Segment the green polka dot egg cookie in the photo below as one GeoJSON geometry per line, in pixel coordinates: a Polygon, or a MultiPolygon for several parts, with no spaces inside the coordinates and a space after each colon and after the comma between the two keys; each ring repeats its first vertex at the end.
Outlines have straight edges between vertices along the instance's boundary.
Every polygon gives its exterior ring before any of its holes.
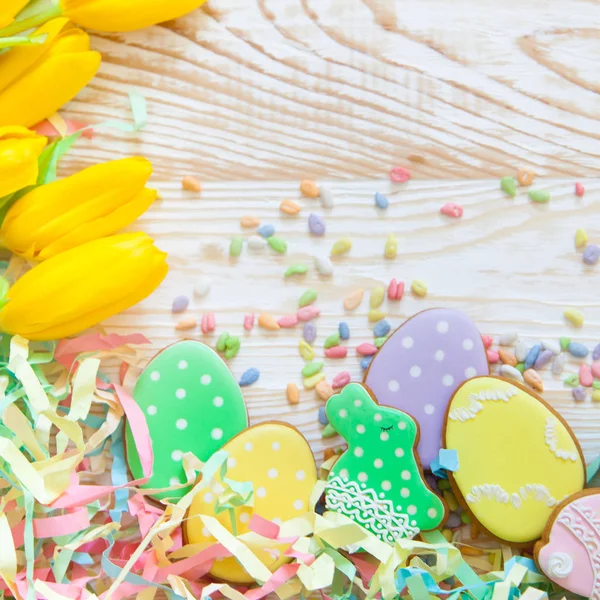
{"type": "MultiPolygon", "coordinates": [[[[166,488],[186,482],[182,459],[184,453],[191,452],[200,460],[205,461],[231,439],[246,428],[248,424],[246,408],[239,386],[223,361],[211,348],[199,342],[189,340],[176,343],[159,353],[149,364],[138,379],[132,395],[146,417],[154,456],[153,473],[145,488],[166,488]]],[[[143,471],[131,430],[128,423],[126,429],[126,447],[127,461],[132,475],[135,479],[143,477],[143,471]]],[[[168,498],[176,502],[191,488],[184,488],[157,493],[152,496],[159,500],[168,498]]]]}
{"type": "Polygon", "coordinates": [[[393,408],[378,405],[364,386],[354,383],[346,386],[341,393],[331,397],[326,404],[327,417],[334,428],[348,442],[348,448],[334,465],[329,475],[325,491],[327,508],[349,517],[384,541],[392,543],[397,538],[412,538],[420,532],[435,529],[445,521],[447,511],[444,503],[426,484],[415,450],[419,435],[418,424],[408,414],[393,408]]]}

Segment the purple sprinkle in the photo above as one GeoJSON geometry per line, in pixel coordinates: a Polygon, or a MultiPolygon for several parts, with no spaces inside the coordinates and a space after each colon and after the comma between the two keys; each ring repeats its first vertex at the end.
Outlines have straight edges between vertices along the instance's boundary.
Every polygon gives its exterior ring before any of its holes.
{"type": "Polygon", "coordinates": [[[311,322],[306,322],[304,326],[303,334],[304,338],[307,343],[311,344],[315,341],[317,334],[317,329],[315,325],[311,322]]]}
{"type": "Polygon", "coordinates": [[[572,390],[572,394],[575,401],[578,402],[583,402],[586,400],[587,394],[585,388],[581,386],[577,386],[572,390]]]}
{"type": "Polygon", "coordinates": [[[308,218],[308,226],[310,231],[313,235],[320,236],[324,236],[326,229],[326,225],[323,217],[315,213],[311,213],[308,218]]]}
{"type": "Polygon", "coordinates": [[[597,263],[600,258],[600,246],[593,244],[589,244],[585,249],[582,256],[584,263],[588,265],[593,265],[597,263]]]}
{"type": "Polygon", "coordinates": [[[451,513],[448,517],[445,526],[451,529],[462,526],[462,522],[459,515],[455,513],[451,513]]]}
{"type": "Polygon", "coordinates": [[[318,411],[318,418],[319,422],[323,425],[328,425],[329,421],[326,414],[325,407],[320,407],[318,411]]]}
{"type": "Polygon", "coordinates": [[[552,359],[554,355],[552,351],[548,350],[543,350],[538,356],[534,364],[534,369],[539,369],[547,365],[552,359]]]}
{"type": "Polygon", "coordinates": [[[600,358],[600,343],[598,344],[597,344],[593,351],[592,357],[594,361],[599,360],[600,358]]]}
{"type": "Polygon", "coordinates": [[[256,382],[260,378],[260,373],[258,369],[254,368],[250,368],[244,372],[239,381],[239,386],[242,387],[248,386],[256,382]]]}
{"type": "Polygon", "coordinates": [[[172,304],[172,313],[180,313],[184,311],[188,308],[189,303],[189,299],[186,295],[182,295],[175,298],[172,304]]]}

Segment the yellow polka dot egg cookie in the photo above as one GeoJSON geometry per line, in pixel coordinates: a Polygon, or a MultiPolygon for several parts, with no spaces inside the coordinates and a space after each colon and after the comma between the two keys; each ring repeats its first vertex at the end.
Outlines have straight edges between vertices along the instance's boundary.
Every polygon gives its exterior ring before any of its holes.
{"type": "MultiPolygon", "coordinates": [[[[238,482],[251,482],[254,490],[254,506],[242,506],[235,508],[235,521],[238,536],[249,531],[249,523],[254,514],[277,524],[303,514],[310,510],[309,501],[317,480],[315,461],[308,443],[298,431],[290,426],[278,423],[265,423],[247,429],[223,446],[223,451],[228,453],[226,478],[238,482]]],[[[200,488],[191,505],[184,527],[186,543],[207,547],[216,542],[202,520],[201,515],[214,517],[231,533],[233,529],[229,511],[216,512],[218,498],[224,488],[217,475],[206,487],[200,488]]],[[[210,572],[213,577],[236,583],[244,583],[254,581],[233,556],[215,562],[210,572]]],[[[289,560],[283,553],[288,547],[280,544],[274,547],[252,550],[271,572],[289,560]]]]}

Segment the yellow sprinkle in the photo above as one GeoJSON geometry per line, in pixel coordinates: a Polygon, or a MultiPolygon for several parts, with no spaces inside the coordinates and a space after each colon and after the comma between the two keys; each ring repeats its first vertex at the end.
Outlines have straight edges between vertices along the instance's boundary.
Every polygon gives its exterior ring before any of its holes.
{"type": "Polygon", "coordinates": [[[586,248],[588,240],[588,236],[584,229],[580,228],[576,230],[575,237],[575,245],[577,249],[586,248]]]}
{"type": "Polygon", "coordinates": [[[288,402],[293,405],[299,403],[299,391],[298,386],[294,383],[288,383],[286,390],[286,394],[288,402]]]}
{"type": "Polygon", "coordinates": [[[325,379],[325,373],[320,372],[310,377],[304,378],[303,382],[305,389],[314,389],[317,384],[325,379]]]}
{"type": "Polygon", "coordinates": [[[397,238],[393,234],[389,234],[386,241],[384,249],[384,254],[386,258],[391,259],[395,259],[397,255],[397,238]]]}
{"type": "Polygon", "coordinates": [[[451,542],[452,540],[453,534],[451,530],[449,529],[443,529],[442,532],[442,534],[447,541],[447,542],[451,542]]]}
{"type": "Polygon", "coordinates": [[[288,215],[297,215],[301,211],[302,207],[298,204],[285,198],[280,204],[280,211],[288,215]]]}
{"type": "Polygon", "coordinates": [[[576,309],[568,309],[564,311],[564,316],[566,320],[576,327],[582,327],[584,323],[584,315],[580,310],[576,309]]]}
{"type": "Polygon", "coordinates": [[[276,320],[272,315],[264,313],[259,316],[258,320],[258,324],[261,328],[273,331],[281,329],[276,320]]]}
{"type": "Polygon", "coordinates": [[[300,354],[304,360],[308,361],[312,361],[314,359],[315,355],[313,347],[304,340],[300,340],[299,345],[299,350],[300,354]]]}
{"type": "Polygon", "coordinates": [[[427,287],[425,283],[419,280],[414,280],[411,284],[411,289],[412,293],[419,297],[424,298],[427,294],[427,287]]]}
{"type": "Polygon", "coordinates": [[[315,387],[317,394],[321,400],[326,401],[334,394],[333,388],[331,386],[327,381],[322,381],[317,383],[315,387]]]}
{"type": "Polygon", "coordinates": [[[344,306],[345,310],[351,311],[356,309],[361,303],[363,298],[364,293],[364,289],[357,289],[349,294],[344,300],[344,306]]]}
{"type": "Polygon", "coordinates": [[[383,286],[377,286],[372,290],[370,298],[370,305],[371,309],[375,309],[381,306],[383,302],[385,295],[386,291],[383,286]]]}
{"type": "Polygon", "coordinates": [[[344,254],[351,250],[352,244],[351,240],[348,238],[341,238],[335,242],[330,252],[331,256],[336,256],[344,254]]]}
{"type": "Polygon", "coordinates": [[[595,402],[600,402],[600,389],[594,389],[592,393],[592,401],[595,402]]]}
{"type": "Polygon", "coordinates": [[[181,183],[183,189],[188,191],[201,192],[202,188],[200,181],[196,178],[192,176],[184,176],[181,183]]]}
{"type": "Polygon", "coordinates": [[[446,491],[443,491],[443,495],[444,499],[446,502],[450,511],[456,511],[458,508],[458,502],[452,491],[448,490],[444,490],[446,491]]]}
{"type": "Polygon", "coordinates": [[[368,313],[368,318],[369,322],[377,322],[385,318],[386,314],[385,312],[378,310],[370,310],[368,313]]]}
{"type": "Polygon", "coordinates": [[[300,191],[306,196],[314,199],[320,197],[320,192],[319,188],[315,182],[311,180],[303,180],[300,185],[300,191]]]}

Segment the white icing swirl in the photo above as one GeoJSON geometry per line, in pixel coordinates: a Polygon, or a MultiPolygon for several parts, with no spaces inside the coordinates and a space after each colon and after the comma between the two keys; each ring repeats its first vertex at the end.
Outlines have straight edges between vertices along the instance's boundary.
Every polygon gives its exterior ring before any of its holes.
{"type": "Polygon", "coordinates": [[[565,578],[572,572],[574,564],[571,556],[562,552],[554,552],[549,557],[547,563],[547,572],[550,577],[559,578],[565,578]]]}

